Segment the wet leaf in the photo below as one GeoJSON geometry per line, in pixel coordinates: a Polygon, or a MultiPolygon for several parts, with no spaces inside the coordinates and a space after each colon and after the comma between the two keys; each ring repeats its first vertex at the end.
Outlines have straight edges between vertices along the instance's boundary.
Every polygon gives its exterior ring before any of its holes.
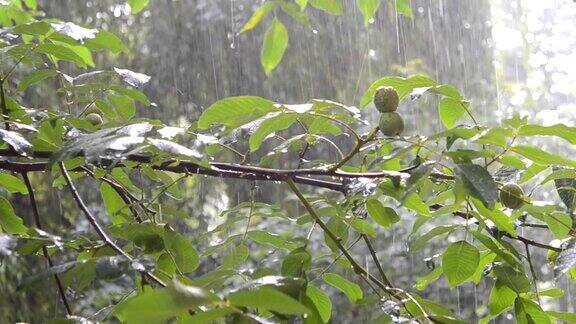
{"type": "Polygon", "coordinates": [[[24,225],[23,221],[20,217],[16,215],[9,201],[4,198],[5,197],[0,197],[0,226],[3,232],[10,234],[25,235],[27,234],[28,228],[24,225]]]}
{"type": "Polygon", "coordinates": [[[228,301],[234,306],[258,308],[278,312],[284,314],[305,314],[310,311],[303,305],[291,297],[271,287],[261,287],[253,290],[245,290],[232,293],[228,295],[228,301]]]}
{"type": "Polygon", "coordinates": [[[250,136],[249,142],[250,150],[253,152],[259,149],[264,140],[269,136],[274,134],[275,132],[287,129],[297,120],[297,114],[280,114],[280,115],[264,120],[259,126],[257,130],[250,136]]]}
{"type": "Polygon", "coordinates": [[[373,220],[380,225],[385,228],[389,228],[400,220],[400,218],[396,212],[393,208],[383,206],[381,202],[375,199],[368,199],[366,202],[366,206],[368,213],[373,220]]]}
{"type": "Polygon", "coordinates": [[[43,80],[57,75],[58,73],[56,70],[52,69],[46,69],[42,70],[37,70],[31,74],[22,79],[19,83],[17,87],[17,90],[21,92],[27,89],[29,86],[39,82],[43,80]]]}
{"type": "Polygon", "coordinates": [[[216,102],[203,111],[198,121],[198,127],[202,129],[206,129],[214,125],[219,124],[226,126],[229,129],[233,129],[239,126],[246,124],[259,118],[269,113],[278,111],[273,102],[269,100],[254,96],[241,96],[239,97],[229,97],[216,102]]]}
{"type": "Polygon", "coordinates": [[[490,294],[489,301],[490,315],[498,315],[510,308],[514,305],[514,302],[518,294],[507,286],[498,280],[496,280],[490,294]]]}
{"type": "Polygon", "coordinates": [[[151,77],[145,74],[136,72],[126,69],[122,69],[114,67],[114,71],[121,77],[123,81],[134,87],[138,88],[142,86],[150,81],[151,77]]]}
{"type": "Polygon", "coordinates": [[[451,287],[454,287],[459,285],[472,276],[475,272],[479,264],[480,256],[478,249],[469,243],[464,241],[460,241],[455,243],[451,243],[446,250],[442,258],[442,267],[443,271],[446,276],[451,287]]]}
{"type": "Polygon", "coordinates": [[[288,45],[289,35],[283,23],[279,19],[275,18],[272,25],[268,29],[265,34],[261,55],[261,63],[266,74],[269,75],[277,66],[280,62],[288,45]]]}
{"type": "Polygon", "coordinates": [[[207,305],[212,303],[210,296],[208,293],[199,288],[185,285],[177,281],[173,281],[169,287],[158,289],[150,289],[141,294],[126,300],[117,306],[115,312],[119,319],[126,323],[163,322],[178,315],[187,310],[202,305],[207,305]]]}
{"type": "Polygon", "coordinates": [[[319,314],[321,318],[324,323],[328,323],[331,317],[332,305],[331,301],[328,295],[324,292],[315,286],[309,285],[306,290],[306,296],[311,300],[319,314]]]}
{"type": "Polygon", "coordinates": [[[454,127],[457,121],[461,119],[465,115],[466,111],[464,107],[465,103],[460,100],[456,100],[451,98],[443,98],[440,102],[438,106],[438,110],[441,120],[445,127],[449,129],[454,127]]]}
{"type": "Polygon", "coordinates": [[[128,3],[130,6],[132,14],[136,14],[143,10],[149,3],[150,0],[128,0],[128,3]]]}
{"type": "Polygon", "coordinates": [[[19,178],[7,173],[1,172],[0,173],[0,188],[4,189],[10,193],[15,193],[28,194],[28,190],[24,182],[19,178]]]}
{"type": "Polygon", "coordinates": [[[53,23],[52,26],[56,31],[60,33],[70,37],[78,41],[83,41],[87,39],[95,38],[99,30],[86,28],[77,25],[71,22],[62,22],[60,23],[53,23]]]}
{"type": "Polygon", "coordinates": [[[323,280],[327,283],[343,292],[353,304],[357,303],[363,296],[362,288],[358,285],[337,274],[333,273],[326,273],[322,275],[323,280]]]}
{"type": "Polygon", "coordinates": [[[332,15],[341,15],[343,10],[343,6],[342,5],[341,0],[308,0],[309,4],[314,7],[332,15]]]}
{"type": "Polygon", "coordinates": [[[542,309],[538,304],[531,300],[518,296],[514,303],[514,307],[516,318],[517,324],[550,324],[552,323],[550,318],[542,309]]]}
{"type": "Polygon", "coordinates": [[[244,25],[240,31],[240,33],[243,33],[253,29],[265,18],[267,14],[279,5],[275,2],[266,2],[256,9],[252,15],[249,19],[244,25]]]}
{"type": "Polygon", "coordinates": [[[21,155],[26,156],[30,156],[32,152],[32,145],[23,136],[16,132],[0,129],[0,139],[8,144],[17,152],[21,155]]]}
{"type": "Polygon", "coordinates": [[[493,209],[498,198],[498,188],[492,177],[484,167],[473,164],[458,164],[456,170],[457,174],[463,181],[466,189],[470,195],[481,200],[488,209],[493,209]]]}
{"type": "Polygon", "coordinates": [[[572,239],[566,246],[559,254],[555,262],[554,268],[554,272],[555,278],[559,278],[563,274],[567,272],[576,266],[576,240],[572,239]]]}
{"type": "Polygon", "coordinates": [[[378,9],[380,4],[380,0],[358,0],[357,3],[360,10],[364,18],[364,22],[366,26],[367,25],[369,24],[371,20],[373,20],[376,13],[378,9]]]}

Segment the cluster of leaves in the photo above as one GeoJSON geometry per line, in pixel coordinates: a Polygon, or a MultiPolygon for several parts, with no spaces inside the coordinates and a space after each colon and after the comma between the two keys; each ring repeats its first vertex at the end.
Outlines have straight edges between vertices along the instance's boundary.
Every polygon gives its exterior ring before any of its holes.
{"type": "MultiPolygon", "coordinates": [[[[342,0],[268,0],[259,6],[254,12],[250,18],[244,25],[240,31],[242,33],[252,30],[260,24],[268,15],[272,14],[274,18],[272,22],[268,27],[264,36],[261,54],[261,64],[267,76],[276,68],[281,61],[288,46],[289,40],[289,35],[287,29],[278,16],[279,12],[283,13],[305,27],[312,28],[313,25],[306,10],[310,7],[324,12],[330,15],[338,16],[343,14],[343,7],[342,0]]],[[[364,18],[365,25],[367,25],[373,22],[376,14],[381,4],[382,0],[357,0],[357,5],[364,18]]],[[[397,13],[408,17],[412,17],[412,11],[408,0],[395,0],[389,1],[397,13]]]]}
{"type": "MultiPolygon", "coordinates": [[[[333,309],[329,288],[342,292],[353,305],[370,305],[379,310],[375,317],[380,321],[465,322],[447,308],[417,293],[443,276],[451,287],[487,280],[494,283],[483,322],[513,309],[518,323],[550,323],[554,318],[574,323],[576,315],[543,309],[538,298],[563,296],[560,288],[539,291],[528,251],[532,248],[549,249],[549,261],[556,277],[564,275],[576,280],[576,243],[573,218],[576,161],[526,143],[533,136],[552,136],[576,145],[576,129],[564,125],[542,126],[529,123],[526,117],[515,116],[492,128],[475,123],[471,105],[454,86],[440,84],[426,76],[386,77],[375,81],[362,96],[359,108],[321,98],[293,106],[254,96],[229,97],[213,103],[189,128],[166,126],[159,121],[136,118],[136,108],[153,105],[139,88],[150,79],[146,75],[118,68],[113,71],[93,71],[74,76],[64,72],[94,67],[93,53],[104,49],[116,54],[127,50],[120,39],[110,33],[42,17],[33,0],[0,2],[0,21],[3,26],[1,55],[13,63],[0,76],[4,129],[0,129],[1,157],[0,237],[20,242],[14,252],[0,246],[2,255],[37,255],[49,258],[72,254],[75,260],[51,267],[45,274],[56,275],[58,285],[80,293],[94,282],[129,277],[128,297],[113,305],[114,315],[123,322],[163,321],[175,318],[180,322],[201,323],[225,319],[267,323],[301,316],[306,323],[329,323],[333,309]],[[179,182],[198,173],[213,176],[280,181],[287,185],[307,211],[301,215],[284,207],[251,200],[221,212],[221,222],[200,237],[190,237],[178,231],[170,220],[189,216],[171,205],[169,199],[181,197],[179,182]],[[28,195],[33,209],[36,205],[27,173],[49,170],[55,187],[66,187],[95,231],[93,236],[66,233],[50,234],[40,228],[40,223],[26,225],[13,209],[8,195],[28,195]],[[439,96],[438,115],[445,128],[441,133],[388,137],[378,135],[378,128],[362,118],[362,110],[369,106],[377,88],[383,86],[394,87],[402,101],[430,94],[439,96]],[[409,287],[394,287],[370,242],[402,219],[413,222],[409,251],[420,251],[432,240],[443,236],[449,244],[430,262],[432,270],[409,287]],[[512,210],[499,202],[499,189],[508,181],[535,188],[534,193],[553,182],[565,205],[533,201],[524,195],[522,207],[512,210]],[[108,220],[100,225],[79,195],[71,181],[88,176],[98,181],[108,220]],[[24,93],[45,85],[47,79],[57,80],[60,103],[54,108],[26,108],[20,104],[24,93]],[[363,239],[382,279],[371,274],[358,263],[351,247],[363,239]],[[536,224],[538,230],[555,238],[554,245],[520,236],[517,227],[536,224]],[[307,160],[305,155],[324,145],[340,153],[337,160],[307,160]],[[305,196],[299,188],[300,183],[345,193],[305,196]],[[271,231],[254,227],[263,218],[277,218],[279,226],[271,231]],[[277,250],[281,263],[259,266],[266,261],[265,249],[277,250]],[[93,125],[82,117],[90,110],[104,116],[104,123],[93,125]],[[335,144],[335,140],[354,139],[349,154],[335,144]],[[311,245],[319,231],[324,239],[320,248],[311,245]],[[227,157],[233,152],[233,162],[217,162],[227,157]],[[134,174],[146,180],[134,185],[134,174]],[[255,163],[246,164],[248,154],[255,163]],[[357,130],[369,127],[366,135],[357,130]],[[526,253],[517,250],[520,242],[526,253]],[[219,244],[204,244],[215,239],[219,244]],[[150,188],[142,195],[145,184],[150,188]]],[[[244,31],[254,27],[266,14],[278,8],[298,18],[309,1],[269,1],[259,8],[244,31]]],[[[264,53],[278,53],[276,34],[285,34],[278,19],[265,37],[264,53]]],[[[310,6],[339,14],[340,1],[310,1],[310,6]]],[[[369,22],[378,8],[378,1],[357,2],[369,22]]],[[[277,55],[263,64],[269,73],[279,62],[277,55]]],[[[76,315],[71,306],[68,316],[76,315]]]]}

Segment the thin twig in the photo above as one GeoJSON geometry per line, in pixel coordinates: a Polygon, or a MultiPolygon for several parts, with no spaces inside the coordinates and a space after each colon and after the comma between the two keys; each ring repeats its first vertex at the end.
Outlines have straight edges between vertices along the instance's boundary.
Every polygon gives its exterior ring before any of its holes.
{"type": "MultiPolygon", "coordinates": [[[[42,230],[42,225],[34,192],[33,188],[30,181],[27,173],[21,173],[22,177],[29,194],[29,199],[31,204],[35,222],[35,226],[40,230],[42,230]]],[[[65,294],[65,290],[61,281],[58,274],[54,273],[54,277],[59,294],[62,301],[66,309],[68,315],[73,315],[73,312],[65,294]]],[[[50,268],[54,268],[54,264],[50,256],[46,245],[42,245],[42,249],[44,257],[47,261],[50,268]]]]}
{"type": "Polygon", "coordinates": [[[366,244],[369,250],[374,263],[375,263],[381,276],[384,283],[390,287],[394,287],[393,286],[390,281],[387,277],[385,273],[373,247],[367,235],[363,234],[362,233],[362,237],[366,244]]]}
{"type": "MultiPolygon", "coordinates": [[[[103,242],[119,254],[123,256],[130,261],[134,261],[134,258],[120,248],[110,237],[104,230],[89,210],[84,202],[80,196],[69,175],[65,167],[63,162],[60,162],[59,165],[62,175],[66,181],[67,185],[71,192],[76,202],[88,221],[95,230],[103,242]]],[[[141,273],[161,286],[165,288],[166,284],[163,281],[148,271],[144,270],[137,270],[141,273]]]]}

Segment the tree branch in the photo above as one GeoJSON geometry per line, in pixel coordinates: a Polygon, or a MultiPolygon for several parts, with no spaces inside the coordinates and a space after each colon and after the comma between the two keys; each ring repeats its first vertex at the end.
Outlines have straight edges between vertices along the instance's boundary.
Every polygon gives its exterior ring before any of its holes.
{"type": "MultiPolygon", "coordinates": [[[[79,207],[83,212],[86,218],[106,245],[107,245],[115,251],[130,261],[134,261],[134,258],[120,248],[108,235],[89,210],[84,202],[80,196],[71,179],[63,163],[60,161],[59,166],[63,176],[75,200],[79,207]]],[[[145,270],[137,270],[141,273],[161,286],[166,288],[166,284],[160,279],[150,272],[145,270]]]]}
{"type": "MultiPolygon", "coordinates": [[[[30,181],[27,173],[21,173],[22,177],[29,194],[29,199],[31,204],[35,222],[36,227],[42,231],[42,225],[33,188],[30,181]]],[[[62,301],[66,309],[68,315],[73,315],[73,312],[65,294],[65,290],[60,279],[58,274],[54,273],[54,277],[59,294],[62,301]]],[[[44,258],[46,259],[50,268],[54,268],[54,264],[49,254],[47,247],[43,244],[42,249],[44,258]]]]}

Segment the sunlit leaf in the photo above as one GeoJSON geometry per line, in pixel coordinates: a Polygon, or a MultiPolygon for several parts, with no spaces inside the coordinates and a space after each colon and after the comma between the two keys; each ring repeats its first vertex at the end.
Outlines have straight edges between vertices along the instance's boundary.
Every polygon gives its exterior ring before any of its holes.
{"type": "Polygon", "coordinates": [[[446,250],[442,258],[442,267],[443,271],[446,276],[451,287],[459,285],[474,274],[479,264],[480,256],[478,249],[466,241],[460,241],[455,243],[451,243],[446,250]]]}
{"type": "Polygon", "coordinates": [[[343,8],[341,1],[342,0],[308,0],[309,4],[316,8],[324,11],[330,14],[334,15],[338,15],[342,14],[343,8]]]}
{"type": "Polygon", "coordinates": [[[185,285],[175,280],[168,288],[153,289],[147,290],[141,294],[126,300],[117,306],[115,312],[119,319],[127,323],[162,322],[174,317],[187,310],[196,306],[210,304],[211,300],[208,293],[199,288],[185,285]]]}
{"type": "Polygon", "coordinates": [[[357,3],[360,10],[364,18],[364,22],[366,26],[367,25],[369,24],[371,20],[373,20],[376,13],[380,5],[380,0],[357,0],[357,3]]]}
{"type": "Polygon", "coordinates": [[[150,0],[128,0],[128,4],[130,5],[131,11],[134,14],[136,14],[143,10],[149,3],[150,0]]]}
{"type": "Polygon", "coordinates": [[[251,30],[257,26],[269,12],[273,10],[278,4],[275,2],[266,2],[256,9],[248,21],[244,25],[240,31],[240,33],[243,33],[247,31],[251,30]]]}
{"type": "Polygon", "coordinates": [[[278,19],[274,19],[272,24],[265,33],[261,54],[261,63],[267,76],[275,69],[282,59],[285,51],[288,45],[289,36],[284,24],[278,19]]]}
{"type": "Polygon", "coordinates": [[[198,127],[202,129],[208,128],[216,124],[224,125],[231,129],[235,128],[257,119],[271,112],[279,111],[272,101],[258,97],[252,96],[241,96],[239,97],[229,97],[216,102],[203,111],[198,121],[198,127]]]}
{"type": "Polygon", "coordinates": [[[232,293],[228,296],[228,300],[233,306],[250,307],[274,311],[284,314],[305,314],[310,311],[303,305],[291,297],[273,288],[267,287],[261,287],[253,290],[243,290],[232,293]]]}
{"type": "Polygon", "coordinates": [[[442,122],[446,128],[453,128],[456,124],[456,122],[462,118],[466,114],[466,110],[463,105],[467,105],[461,101],[450,98],[443,98],[440,102],[438,108],[439,115],[442,122]]]}
{"type": "Polygon", "coordinates": [[[362,290],[359,285],[356,284],[337,274],[333,273],[326,273],[321,276],[325,282],[342,291],[348,298],[350,302],[355,303],[362,299],[363,295],[362,290]]]}
{"type": "Polygon", "coordinates": [[[326,323],[328,323],[331,317],[332,305],[331,301],[328,295],[317,287],[308,284],[306,291],[306,296],[311,299],[319,314],[322,320],[326,323]]]}
{"type": "Polygon", "coordinates": [[[514,307],[516,318],[516,322],[519,324],[547,324],[552,323],[550,318],[542,309],[538,304],[531,300],[518,296],[514,303],[514,307]]]}
{"type": "Polygon", "coordinates": [[[1,172],[0,173],[0,188],[4,189],[10,193],[15,193],[28,194],[28,190],[24,182],[19,178],[7,173],[1,172]]]}
{"type": "Polygon", "coordinates": [[[255,151],[259,149],[263,141],[270,135],[282,130],[289,128],[297,119],[297,114],[280,114],[280,115],[264,120],[259,126],[257,130],[250,136],[249,142],[250,150],[255,151]]]}

